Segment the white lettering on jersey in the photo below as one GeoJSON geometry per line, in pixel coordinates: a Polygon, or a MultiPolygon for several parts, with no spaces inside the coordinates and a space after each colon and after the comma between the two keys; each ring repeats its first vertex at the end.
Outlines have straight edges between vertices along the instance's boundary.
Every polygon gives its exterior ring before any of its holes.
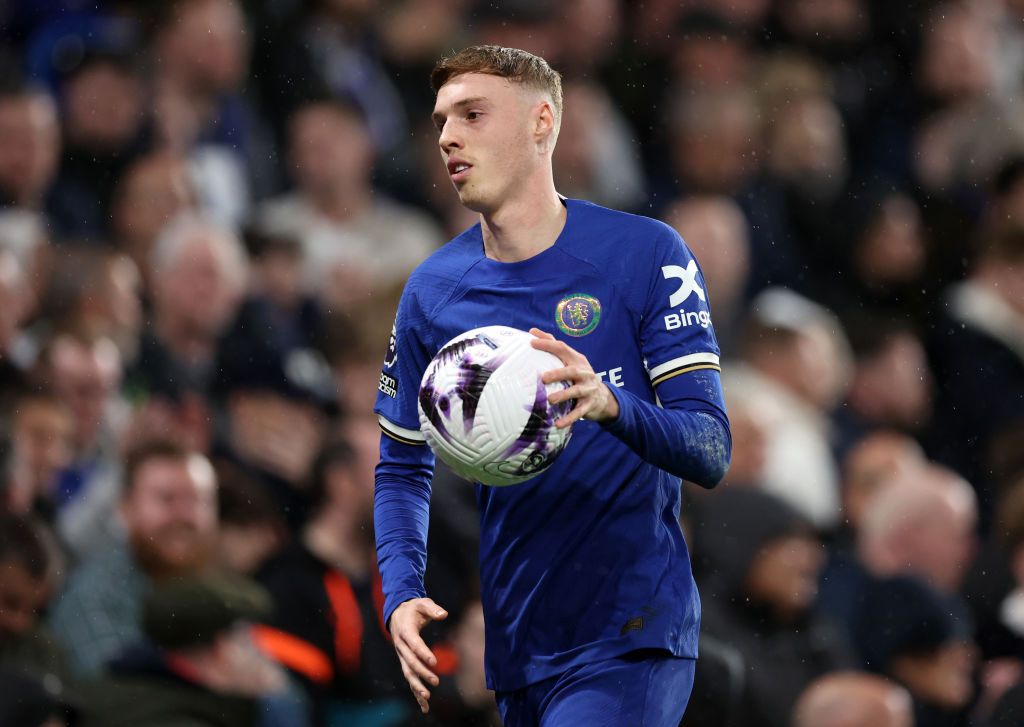
{"type": "Polygon", "coordinates": [[[676,313],[671,313],[664,316],[666,331],[697,324],[706,329],[711,323],[711,319],[708,311],[688,312],[681,309],[676,313]]]}
{"type": "Polygon", "coordinates": [[[609,383],[617,388],[621,388],[625,386],[624,382],[621,377],[622,367],[617,367],[607,370],[609,371],[595,372],[599,379],[603,381],[607,377],[609,383]]]}
{"type": "Polygon", "coordinates": [[[706,294],[695,278],[698,270],[696,261],[691,260],[685,268],[675,265],[662,266],[663,277],[667,280],[672,279],[679,279],[681,283],[677,291],[669,297],[669,307],[675,307],[687,300],[691,293],[695,293],[701,302],[706,302],[706,294]]]}

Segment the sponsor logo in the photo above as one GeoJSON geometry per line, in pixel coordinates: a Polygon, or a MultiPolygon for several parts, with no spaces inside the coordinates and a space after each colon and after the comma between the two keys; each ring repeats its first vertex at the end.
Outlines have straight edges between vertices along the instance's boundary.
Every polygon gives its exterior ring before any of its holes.
{"type": "Polygon", "coordinates": [[[388,347],[384,361],[384,365],[387,369],[393,367],[397,360],[397,338],[396,327],[394,324],[391,330],[388,347]]]}
{"type": "Polygon", "coordinates": [[[557,306],[555,316],[556,323],[561,331],[569,336],[580,337],[588,334],[596,328],[600,320],[601,314],[601,303],[594,297],[586,294],[578,293],[562,299],[557,306]]]}
{"type": "Polygon", "coordinates": [[[672,330],[683,327],[688,327],[692,325],[698,325],[706,329],[711,323],[711,319],[710,315],[707,311],[703,310],[697,312],[691,311],[685,311],[681,309],[676,313],[671,313],[664,316],[665,326],[667,330],[672,330]]]}
{"type": "Polygon", "coordinates": [[[663,277],[667,280],[674,279],[680,280],[680,287],[669,297],[669,306],[675,308],[688,299],[691,294],[695,294],[701,302],[706,302],[706,295],[696,278],[698,270],[696,261],[691,260],[685,268],[674,265],[662,266],[663,277]]]}
{"type": "Polygon", "coordinates": [[[382,371],[379,378],[378,390],[382,393],[392,398],[396,398],[397,394],[397,379],[386,374],[382,371]]]}

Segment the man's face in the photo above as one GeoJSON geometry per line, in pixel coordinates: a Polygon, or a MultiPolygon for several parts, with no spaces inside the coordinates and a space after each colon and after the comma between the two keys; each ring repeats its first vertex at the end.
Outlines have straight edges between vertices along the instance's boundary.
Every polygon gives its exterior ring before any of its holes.
{"type": "Polygon", "coordinates": [[[182,246],[173,265],[161,273],[156,285],[156,312],[158,317],[166,316],[185,328],[208,336],[217,335],[233,315],[239,294],[227,253],[219,247],[223,242],[214,238],[212,232],[198,234],[182,246]]]}
{"type": "Polygon", "coordinates": [[[317,104],[305,108],[296,113],[290,124],[289,155],[295,178],[301,189],[308,194],[322,195],[355,187],[370,187],[373,172],[374,156],[373,141],[364,123],[350,114],[326,104],[317,104]]]}
{"type": "Polygon", "coordinates": [[[13,639],[27,632],[37,623],[39,609],[45,604],[49,591],[45,580],[37,580],[18,562],[9,560],[0,563],[0,646],[13,639]]]}
{"type": "Polygon", "coordinates": [[[55,107],[48,97],[36,94],[0,101],[0,190],[13,196],[18,203],[29,203],[42,194],[51,180],[56,169],[60,140],[55,107]]]}
{"type": "Polygon", "coordinates": [[[217,523],[215,478],[210,464],[200,457],[186,459],[168,458],[154,458],[144,462],[135,474],[134,486],[122,505],[122,513],[134,552],[147,571],[160,575],[182,572],[201,566],[207,558],[216,535],[217,523]]]}
{"type": "Polygon", "coordinates": [[[752,562],[747,577],[746,590],[749,596],[763,603],[769,604],[781,618],[788,620],[796,617],[807,611],[813,604],[817,596],[818,577],[824,564],[823,548],[818,540],[806,535],[791,535],[771,541],[764,546],[752,562]]]}
{"type": "MultiPolygon", "coordinates": [[[[43,400],[28,400],[15,414],[13,433],[14,450],[19,465],[24,467],[36,487],[44,487],[49,484],[55,472],[69,464],[74,456],[74,420],[69,410],[57,403],[43,400]]],[[[32,495],[45,494],[33,491],[32,495]]]]}
{"type": "Polygon", "coordinates": [[[541,102],[540,96],[504,78],[486,74],[468,73],[453,78],[439,90],[432,118],[438,131],[442,158],[463,205],[477,212],[486,213],[496,210],[529,174],[533,162],[541,158],[531,132],[531,122],[535,119],[536,104],[541,102]]]}

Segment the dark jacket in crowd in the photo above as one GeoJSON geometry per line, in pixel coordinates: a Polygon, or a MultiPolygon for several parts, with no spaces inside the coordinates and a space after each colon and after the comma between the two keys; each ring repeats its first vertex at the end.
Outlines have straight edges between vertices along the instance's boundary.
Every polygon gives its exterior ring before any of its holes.
{"type": "Polygon", "coordinates": [[[174,668],[160,652],[153,648],[139,647],[111,663],[108,675],[80,686],[76,691],[76,696],[83,709],[80,727],[237,727],[252,727],[259,724],[259,705],[255,699],[215,693],[189,680],[183,672],[174,668]]]}
{"type": "Polygon", "coordinates": [[[788,727],[792,708],[803,689],[819,675],[851,665],[852,661],[847,645],[838,630],[811,609],[793,622],[781,621],[770,605],[753,601],[745,592],[744,585],[755,558],[764,546],[786,536],[812,533],[810,525],[800,514],[776,497],[754,489],[728,488],[709,497],[700,507],[695,522],[695,553],[702,599],[702,633],[709,634],[739,652],[745,664],[746,681],[743,687],[743,716],[738,723],[771,727],[788,727]]]}

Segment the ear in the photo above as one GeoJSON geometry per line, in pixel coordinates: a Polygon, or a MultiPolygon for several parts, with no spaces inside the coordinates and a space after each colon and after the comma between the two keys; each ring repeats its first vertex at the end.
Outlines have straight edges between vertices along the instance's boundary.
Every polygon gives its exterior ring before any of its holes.
{"type": "Polygon", "coordinates": [[[547,99],[543,99],[535,108],[536,110],[533,118],[534,124],[533,132],[536,140],[542,151],[550,151],[553,147],[557,135],[555,115],[552,102],[547,99]]]}

